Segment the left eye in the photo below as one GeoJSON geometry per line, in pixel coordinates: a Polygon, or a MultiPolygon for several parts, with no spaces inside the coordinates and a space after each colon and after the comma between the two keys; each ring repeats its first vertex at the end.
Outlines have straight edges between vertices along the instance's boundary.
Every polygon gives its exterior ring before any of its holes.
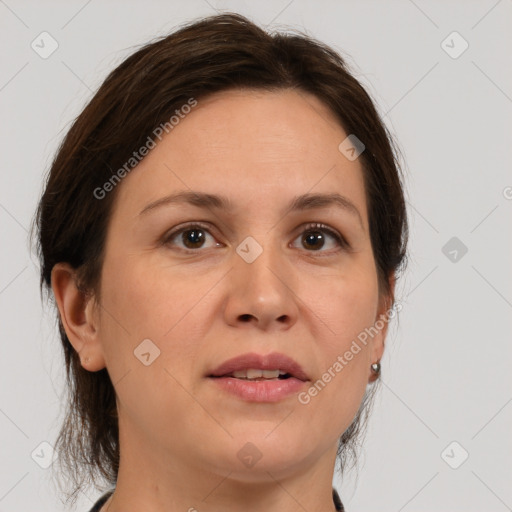
{"type": "Polygon", "coordinates": [[[334,241],[334,245],[343,248],[348,247],[348,245],[344,238],[335,231],[325,225],[314,223],[306,226],[304,231],[294,240],[300,239],[303,245],[304,246],[308,246],[315,251],[324,248],[327,239],[329,238],[334,241]]]}

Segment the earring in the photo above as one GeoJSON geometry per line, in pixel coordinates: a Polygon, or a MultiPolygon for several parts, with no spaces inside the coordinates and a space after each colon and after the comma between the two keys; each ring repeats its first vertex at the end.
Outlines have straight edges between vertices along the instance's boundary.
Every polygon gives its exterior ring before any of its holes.
{"type": "Polygon", "coordinates": [[[381,367],[380,362],[376,362],[371,365],[371,369],[374,374],[379,375],[381,370],[381,367]]]}

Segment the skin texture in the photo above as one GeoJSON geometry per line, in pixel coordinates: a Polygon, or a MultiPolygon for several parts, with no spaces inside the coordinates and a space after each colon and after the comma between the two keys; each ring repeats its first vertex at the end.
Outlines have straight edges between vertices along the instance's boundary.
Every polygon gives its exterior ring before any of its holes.
{"type": "Polygon", "coordinates": [[[347,135],[324,104],[309,94],[290,90],[277,92],[227,91],[202,100],[120,184],[109,226],[101,282],[101,300],[85,300],[75,286],[72,269],[64,262],[53,267],[52,285],[65,329],[86,370],[94,372],[106,366],[117,393],[121,458],[117,489],[103,510],[111,512],[152,511],[259,511],[334,510],[331,491],[337,440],[354,419],[371,376],[370,364],[382,358],[386,327],[367,342],[356,356],[305,406],[293,395],[275,403],[250,403],[219,390],[206,375],[227,359],[248,352],[281,352],[295,359],[315,383],[360,334],[390,308],[385,296],[380,296],[370,238],[361,161],[350,161],[337,148],[347,135]],[[171,193],[190,190],[228,196],[233,206],[232,213],[182,204],[159,207],[139,216],[146,205],[171,193]],[[332,206],[297,212],[286,212],[291,199],[304,193],[340,193],[354,203],[362,218],[332,206]],[[180,234],[161,244],[172,229],[197,220],[203,223],[204,242],[187,249],[180,234]],[[323,240],[303,241],[310,222],[320,222],[343,235],[351,249],[343,248],[325,231],[323,240]],[[249,235],[264,249],[252,264],[241,258],[235,248],[249,235]],[[133,353],[143,339],[151,339],[161,354],[147,367],[133,353]],[[256,446],[262,458],[252,467],[246,467],[236,454],[249,442],[256,446]]]}

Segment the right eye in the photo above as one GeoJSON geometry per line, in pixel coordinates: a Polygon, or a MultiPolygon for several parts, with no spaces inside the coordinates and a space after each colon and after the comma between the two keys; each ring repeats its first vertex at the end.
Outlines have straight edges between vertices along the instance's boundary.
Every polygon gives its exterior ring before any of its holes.
{"type": "MultiPolygon", "coordinates": [[[[166,246],[176,246],[181,250],[186,251],[197,252],[198,249],[203,249],[209,237],[215,241],[214,237],[212,236],[207,228],[201,224],[197,223],[190,223],[174,230],[170,233],[166,235],[162,241],[162,244],[166,246]]],[[[212,247],[218,247],[222,244],[216,242],[212,247]]]]}

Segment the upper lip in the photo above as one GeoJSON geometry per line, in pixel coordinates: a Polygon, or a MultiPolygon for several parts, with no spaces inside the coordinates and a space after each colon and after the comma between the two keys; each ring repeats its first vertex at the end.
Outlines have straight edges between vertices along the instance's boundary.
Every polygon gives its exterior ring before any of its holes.
{"type": "Polygon", "coordinates": [[[280,353],[271,353],[266,355],[262,355],[255,353],[246,353],[228,360],[223,363],[210,373],[209,377],[220,377],[231,373],[235,371],[251,369],[272,370],[280,370],[300,380],[305,381],[309,380],[307,375],[298,363],[284,354],[280,353]]]}

